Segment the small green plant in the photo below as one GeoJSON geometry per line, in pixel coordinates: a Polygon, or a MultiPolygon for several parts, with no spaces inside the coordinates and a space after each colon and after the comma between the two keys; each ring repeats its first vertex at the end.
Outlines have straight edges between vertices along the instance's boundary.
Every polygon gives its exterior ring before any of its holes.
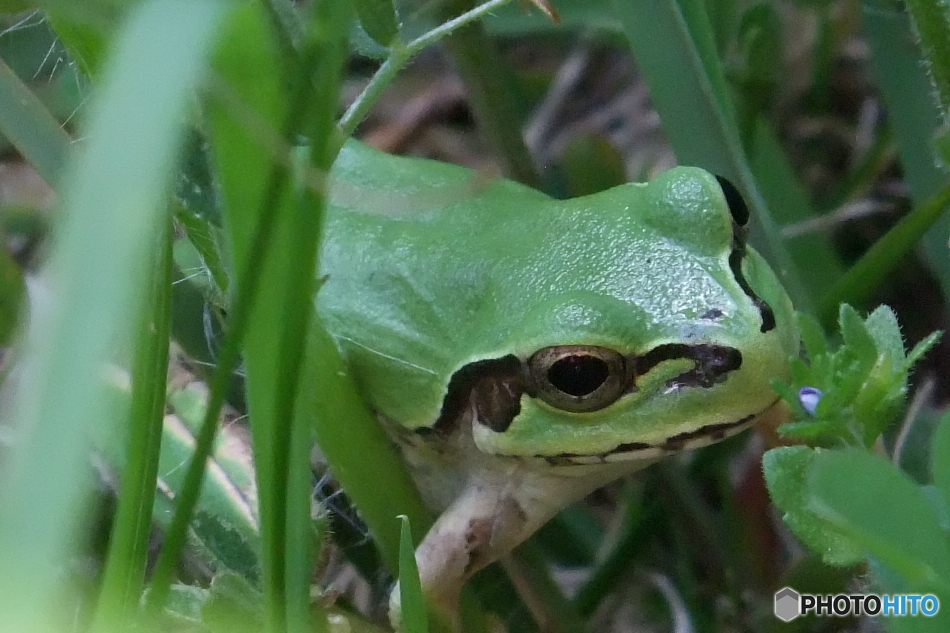
{"type": "MultiPolygon", "coordinates": [[[[889,307],[881,306],[863,320],[850,305],[842,305],[838,316],[842,342],[836,349],[829,346],[817,322],[802,314],[799,321],[808,362],[792,358],[793,382],[774,385],[794,412],[793,421],[779,427],[779,434],[815,445],[774,448],[765,454],[763,462],[767,484],[774,503],[782,510],[784,521],[804,543],[830,565],[844,566],[865,563],[870,571],[868,592],[936,594],[943,603],[950,599],[950,528],[945,519],[950,509],[947,469],[950,458],[950,416],[945,416],[934,434],[931,462],[932,486],[920,486],[877,450],[882,446],[881,435],[904,410],[909,370],[937,340],[941,334],[931,334],[906,355],[897,319],[889,307]]],[[[936,617],[886,621],[890,631],[944,631],[950,622],[950,611],[944,609],[936,617]]]]}

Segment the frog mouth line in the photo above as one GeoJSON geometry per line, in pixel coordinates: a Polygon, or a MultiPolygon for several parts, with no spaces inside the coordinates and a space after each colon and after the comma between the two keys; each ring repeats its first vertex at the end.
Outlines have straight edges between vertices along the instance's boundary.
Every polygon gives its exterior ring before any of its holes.
{"type": "Polygon", "coordinates": [[[737,434],[751,424],[759,414],[751,414],[734,422],[711,424],[700,428],[675,435],[658,444],[653,444],[637,442],[620,444],[613,449],[602,453],[588,454],[563,453],[553,456],[536,455],[535,459],[542,459],[551,465],[581,465],[598,464],[657,458],[690,449],[699,448],[737,434]]]}
{"type": "MultiPolygon", "coordinates": [[[[487,359],[467,364],[455,372],[450,380],[439,417],[432,428],[440,432],[450,432],[462,418],[466,410],[473,409],[475,422],[499,433],[506,432],[521,410],[521,396],[536,397],[524,362],[516,356],[508,355],[497,359],[487,359]]],[[[636,376],[644,376],[662,362],[677,360],[689,360],[694,362],[693,367],[668,379],[665,384],[667,389],[709,388],[726,380],[731,373],[742,366],[742,353],[736,348],[713,344],[688,345],[684,344],[666,344],[655,347],[645,354],[627,359],[635,371],[626,392],[636,391],[636,376]]]]}

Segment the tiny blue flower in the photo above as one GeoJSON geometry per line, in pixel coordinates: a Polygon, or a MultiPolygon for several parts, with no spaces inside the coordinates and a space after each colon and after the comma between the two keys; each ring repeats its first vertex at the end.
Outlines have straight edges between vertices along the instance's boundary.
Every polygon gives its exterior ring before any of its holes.
{"type": "Polygon", "coordinates": [[[818,404],[823,395],[822,391],[813,387],[802,387],[799,391],[798,397],[802,406],[810,415],[814,415],[818,404]]]}

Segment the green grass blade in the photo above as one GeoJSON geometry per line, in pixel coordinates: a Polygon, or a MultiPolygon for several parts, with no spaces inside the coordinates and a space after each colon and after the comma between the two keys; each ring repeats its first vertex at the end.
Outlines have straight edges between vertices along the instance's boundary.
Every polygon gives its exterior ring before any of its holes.
{"type": "Polygon", "coordinates": [[[272,297],[283,302],[285,307],[279,326],[284,329],[279,361],[284,382],[278,387],[285,391],[281,400],[283,406],[273,423],[290,422],[285,490],[276,490],[287,498],[284,533],[285,589],[288,630],[305,633],[313,628],[310,622],[310,583],[314,561],[310,503],[312,495],[310,452],[312,432],[307,418],[294,410],[298,389],[320,388],[298,380],[302,372],[306,336],[314,313],[312,298],[316,291],[317,252],[325,202],[326,178],[337,152],[335,117],[346,56],[346,41],[350,15],[346,0],[328,0],[313,6],[302,50],[302,73],[298,80],[305,88],[303,111],[310,115],[300,122],[300,132],[309,138],[309,163],[304,166],[309,177],[296,181],[297,195],[291,220],[293,240],[282,248],[289,256],[288,267],[278,273],[286,285],[282,297],[272,297]]]}
{"type": "Polygon", "coordinates": [[[943,214],[950,202],[950,183],[924,204],[914,209],[872,246],[827,293],[822,299],[819,312],[822,322],[827,326],[833,325],[840,303],[863,304],[888,275],[893,272],[902,259],[910,253],[915,245],[943,214]]]}
{"type": "Polygon", "coordinates": [[[70,138],[42,103],[2,60],[0,60],[0,133],[10,141],[24,157],[51,186],[57,187],[69,150],[70,138]]]}
{"type": "Polygon", "coordinates": [[[14,400],[12,417],[19,431],[17,451],[5,468],[0,525],[0,609],[9,630],[45,630],[56,615],[50,600],[83,509],[91,474],[87,465],[91,429],[117,427],[124,422],[124,408],[108,395],[113,388],[104,375],[116,358],[117,346],[129,341],[138,322],[150,247],[167,207],[173,169],[191,93],[202,72],[204,53],[224,5],[206,0],[184,4],[167,0],[152,0],[137,7],[117,42],[86,129],[89,140],[64,177],[63,222],[45,274],[53,293],[47,308],[34,315],[28,338],[23,380],[14,400]]]}
{"type": "Polygon", "coordinates": [[[429,628],[425,602],[423,598],[420,578],[415,556],[415,548],[411,534],[409,518],[403,515],[399,517],[401,522],[399,557],[399,590],[402,624],[401,629],[407,633],[428,633],[429,628]]]}
{"type": "MultiPolygon", "coordinates": [[[[932,87],[920,62],[921,54],[915,42],[908,18],[898,2],[891,0],[864,0],[861,4],[865,37],[872,54],[872,67],[896,138],[905,181],[915,207],[923,207],[930,198],[938,193],[947,181],[947,174],[941,166],[934,145],[934,136],[941,120],[932,95],[932,87]]],[[[950,260],[947,256],[947,235],[950,231],[950,216],[944,214],[925,235],[923,244],[927,259],[941,286],[945,305],[950,305],[950,260]]]]}
{"type": "Polygon", "coordinates": [[[714,39],[703,9],[696,0],[643,0],[635,2],[613,0],[612,4],[663,123],[663,128],[680,162],[699,166],[730,180],[743,192],[753,212],[751,228],[753,243],[772,264],[796,305],[805,311],[813,305],[811,294],[801,280],[748,165],[716,52],[714,39]]]}
{"type": "MultiPolygon", "coordinates": [[[[278,119],[283,115],[276,51],[266,20],[258,5],[242,5],[227,24],[214,59],[216,101],[209,102],[212,141],[237,261],[237,288],[217,366],[211,380],[209,401],[173,518],[153,576],[148,608],[155,613],[167,598],[178,557],[201,488],[206,458],[212,448],[225,391],[239,359],[242,342],[251,319],[262,277],[260,271],[277,226],[280,193],[286,178],[286,169],[272,166],[272,152],[260,149],[258,136],[245,143],[249,129],[263,136],[267,141],[280,140],[278,119]],[[252,124],[232,118],[229,106],[241,116],[251,117],[252,124]]],[[[272,463],[268,434],[254,434],[257,481],[269,485],[273,478],[267,469],[272,463]]],[[[264,546],[262,558],[265,576],[282,584],[283,573],[273,568],[280,563],[269,557],[275,548],[264,546]]],[[[274,498],[265,491],[260,501],[262,523],[284,515],[265,505],[274,498]]],[[[282,598],[265,592],[271,618],[282,612],[282,598]]],[[[272,411],[273,403],[262,401],[256,405],[272,411]]]]}
{"type": "Polygon", "coordinates": [[[319,322],[315,322],[309,335],[303,383],[321,386],[303,395],[301,409],[314,429],[317,441],[336,477],[360,512],[361,516],[383,555],[388,570],[395,575],[399,568],[400,524],[396,517],[403,513],[408,516],[418,536],[424,535],[432,523],[432,518],[425,508],[400,456],[360,394],[334,343],[319,322]]]}
{"type": "Polygon", "coordinates": [[[158,260],[151,274],[145,317],[139,329],[132,374],[132,400],[125,465],[120,483],[120,491],[93,630],[109,630],[118,626],[126,626],[138,607],[143,590],[162,436],[168,362],[171,307],[172,247],[171,227],[168,221],[159,234],[158,260]]]}
{"type": "MultiPolygon", "coordinates": [[[[776,222],[783,226],[793,225],[814,217],[806,189],[798,179],[773,130],[764,120],[759,119],[750,153],[750,164],[759,186],[776,222]]],[[[827,231],[807,233],[787,238],[785,244],[795,261],[800,264],[802,271],[808,271],[808,286],[811,297],[820,298],[844,272],[844,267],[837,254],[827,231]]]]}

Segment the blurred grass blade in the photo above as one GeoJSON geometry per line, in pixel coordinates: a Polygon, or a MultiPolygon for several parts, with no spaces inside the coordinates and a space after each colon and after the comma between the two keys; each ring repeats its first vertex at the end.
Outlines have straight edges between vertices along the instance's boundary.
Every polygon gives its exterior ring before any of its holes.
{"type": "Polygon", "coordinates": [[[360,394],[335,344],[319,322],[315,321],[308,338],[303,383],[320,386],[305,393],[299,406],[315,430],[318,445],[333,469],[333,473],[355,505],[383,555],[388,571],[398,574],[400,531],[398,515],[405,514],[416,528],[417,535],[424,535],[433,521],[425,508],[400,456],[360,394]]]}
{"type": "Polygon", "coordinates": [[[94,427],[116,428],[125,421],[123,408],[110,396],[109,369],[116,360],[116,350],[128,344],[138,319],[153,239],[166,208],[176,154],[193,89],[202,73],[204,54],[225,5],[210,1],[150,0],[138,6],[118,39],[86,127],[88,142],[65,176],[63,221],[44,277],[52,293],[45,309],[34,314],[28,337],[23,379],[14,398],[12,417],[18,434],[15,454],[6,466],[0,518],[0,607],[7,630],[47,630],[56,613],[50,602],[78,526],[92,474],[88,464],[89,435],[94,427]]]}
{"type": "MultiPolygon", "coordinates": [[[[932,87],[920,62],[921,55],[907,16],[900,3],[894,0],[862,0],[861,5],[865,37],[872,54],[872,66],[897,142],[904,179],[915,207],[922,207],[946,185],[948,173],[937,156],[934,145],[934,137],[941,119],[932,95],[932,87]]],[[[945,305],[950,305],[950,260],[947,256],[947,236],[950,231],[950,215],[944,214],[925,235],[923,243],[928,262],[940,283],[945,305]]]]}
{"type": "MultiPolygon", "coordinates": [[[[469,103],[478,124],[495,150],[506,174],[513,179],[539,189],[542,181],[537,168],[524,140],[521,128],[528,114],[529,106],[511,66],[499,50],[494,40],[490,39],[480,21],[473,21],[453,33],[444,43],[465,85],[469,103]]],[[[440,19],[447,21],[473,9],[477,3],[473,0],[446,0],[440,19]]]]}
{"type": "Polygon", "coordinates": [[[236,286],[240,297],[260,289],[249,317],[245,349],[248,394],[261,513],[262,555],[266,620],[277,631],[289,625],[295,630],[309,629],[309,568],[313,543],[309,503],[309,419],[293,414],[315,287],[316,256],[323,199],[323,179],[333,158],[330,148],[346,37],[347,4],[336,0],[317,4],[301,44],[299,72],[291,99],[281,98],[279,58],[262,13],[248,13],[242,37],[233,39],[234,46],[221,52],[218,66],[229,103],[219,98],[210,105],[212,138],[237,268],[242,274],[236,286]],[[290,149],[302,134],[310,138],[310,164],[302,165],[305,175],[294,193],[293,165],[307,154],[290,149]],[[261,151],[261,124],[275,142],[261,151]],[[258,120],[248,125],[240,108],[258,120]],[[293,582],[293,595],[288,594],[287,579],[293,582]]]}
{"type": "Polygon", "coordinates": [[[162,434],[168,366],[171,305],[172,248],[171,223],[169,218],[158,233],[157,264],[152,268],[145,313],[139,326],[132,372],[132,396],[125,464],[120,482],[120,491],[93,629],[106,631],[130,625],[130,617],[136,612],[143,591],[162,434]]]}
{"type": "MultiPolygon", "coordinates": [[[[155,614],[165,602],[201,487],[208,456],[212,449],[225,392],[239,360],[242,342],[250,320],[262,277],[261,272],[275,230],[281,191],[286,180],[286,167],[272,164],[275,150],[284,142],[279,132],[284,106],[277,61],[278,55],[266,17],[258,4],[241,4],[225,25],[213,61],[214,79],[208,109],[213,154],[216,159],[224,204],[227,210],[238,275],[235,295],[217,365],[211,380],[209,400],[171,522],[153,574],[147,609],[155,614]]],[[[273,482],[269,469],[273,450],[268,433],[254,433],[255,458],[263,456],[255,465],[258,482],[273,482]]],[[[262,554],[265,578],[283,578],[283,574],[272,567],[280,562],[269,557],[273,550],[265,545],[262,554]]],[[[284,516],[267,505],[273,496],[263,492],[260,501],[261,522],[284,516]]],[[[282,612],[282,598],[264,588],[271,617],[282,612]]],[[[275,403],[265,400],[255,404],[265,412],[274,411],[275,403]]]]}
{"type": "Polygon", "coordinates": [[[247,391],[260,510],[265,623],[274,631],[286,628],[285,564],[288,464],[291,449],[294,394],[298,375],[299,355],[293,355],[286,339],[290,330],[301,329],[301,303],[309,308],[311,289],[299,287],[303,271],[313,284],[314,257],[306,255],[306,248],[316,249],[316,232],[304,224],[289,193],[291,181],[292,143],[307,112],[311,78],[302,67],[296,76],[295,95],[287,97],[282,88],[279,50],[263,11],[247,9],[235,37],[227,38],[231,45],[222,47],[215,66],[222,81],[220,90],[228,90],[232,103],[223,102],[218,94],[209,104],[212,152],[218,171],[226,218],[238,275],[235,286],[239,298],[240,319],[247,321],[244,348],[247,391]],[[256,127],[240,121],[238,107],[246,108],[273,139],[273,147],[261,149],[256,127]],[[292,268],[293,257],[302,257],[298,271],[292,268]],[[255,161],[240,160],[256,153],[255,161]],[[312,245],[304,243],[310,233],[312,245]]]}
{"type": "MultiPolygon", "coordinates": [[[[782,226],[794,225],[816,217],[811,207],[807,191],[797,176],[774,131],[766,121],[760,118],[754,133],[754,141],[749,160],[754,175],[776,223],[782,226]]],[[[808,271],[808,287],[811,297],[821,298],[843,273],[844,267],[838,256],[828,231],[816,231],[793,236],[786,236],[785,244],[795,261],[799,263],[802,271],[808,271]]]]}
{"type": "Polygon", "coordinates": [[[423,598],[420,578],[415,556],[415,549],[411,535],[410,522],[408,516],[400,515],[401,523],[399,557],[399,592],[401,612],[401,629],[407,633],[428,633],[429,628],[425,602],[423,598]]]}
{"type": "Polygon", "coordinates": [[[305,633],[323,624],[322,617],[310,624],[310,585],[315,561],[313,523],[311,519],[312,480],[310,452],[313,434],[308,418],[295,410],[298,389],[319,389],[319,385],[301,382],[306,337],[314,314],[313,297],[317,290],[317,254],[326,198],[326,177],[339,149],[336,137],[336,115],[347,52],[346,46],[351,13],[347,0],[325,0],[313,6],[302,48],[301,108],[307,115],[299,120],[297,134],[303,134],[310,140],[302,170],[295,173],[295,191],[290,222],[292,241],[274,247],[287,253],[291,259],[281,262],[288,266],[278,273],[285,287],[275,287],[274,295],[263,294],[262,301],[277,300],[284,305],[283,313],[273,326],[283,329],[278,361],[283,378],[277,385],[282,407],[268,424],[288,424],[286,458],[281,460],[287,470],[282,489],[275,486],[274,493],[287,499],[283,537],[278,543],[284,557],[287,630],[305,633]]]}
{"type": "Polygon", "coordinates": [[[8,139],[50,186],[57,188],[69,150],[70,138],[44,105],[0,58],[0,134],[8,139]]]}
{"type": "Polygon", "coordinates": [[[950,184],[947,184],[934,196],[921,206],[915,208],[871,247],[828,292],[822,299],[819,309],[822,322],[826,325],[833,325],[840,303],[863,304],[881,284],[888,274],[892,273],[903,258],[911,252],[916,244],[941,216],[950,202],[950,184]]]}
{"type": "Polygon", "coordinates": [[[741,143],[736,121],[703,3],[696,0],[613,0],[612,4],[662,121],[664,130],[681,164],[697,165],[728,179],[742,191],[752,209],[751,236],[753,243],[772,264],[797,307],[806,311],[814,304],[811,295],[799,276],[750,169],[741,143]]]}

